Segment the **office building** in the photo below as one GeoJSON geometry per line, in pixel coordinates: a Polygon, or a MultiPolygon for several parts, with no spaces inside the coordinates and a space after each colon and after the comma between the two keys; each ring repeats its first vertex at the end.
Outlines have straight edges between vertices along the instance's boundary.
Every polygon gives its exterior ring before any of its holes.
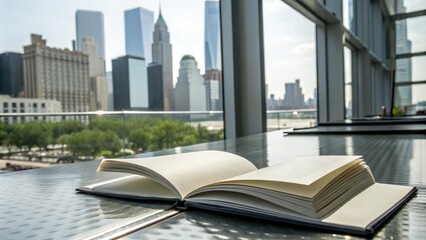
{"type": "MultiPolygon", "coordinates": [[[[58,113],[62,112],[62,108],[60,102],[56,100],[52,100],[32,98],[20,98],[12,97],[8,95],[0,95],[0,113],[58,113]]],[[[6,122],[10,123],[23,122],[30,122],[38,119],[36,116],[12,116],[8,117],[1,118],[6,122]]]]}
{"type": "Polygon", "coordinates": [[[206,86],[198,68],[197,63],[194,57],[190,55],[186,55],[182,57],[180,63],[179,74],[176,85],[175,91],[175,95],[176,111],[207,111],[206,96],[206,86]]]}
{"type": "Polygon", "coordinates": [[[300,86],[300,80],[296,78],[295,83],[285,83],[285,91],[284,102],[283,104],[285,109],[294,109],[303,108],[304,106],[304,94],[302,93],[302,89],[300,86]]]}
{"type": "Polygon", "coordinates": [[[219,1],[205,1],[205,22],[204,33],[205,43],[204,47],[205,51],[205,70],[216,69],[221,69],[221,59],[220,48],[221,50],[220,41],[220,20],[219,1]]]}
{"type": "Polygon", "coordinates": [[[212,111],[218,111],[222,110],[222,86],[221,71],[217,69],[210,69],[212,70],[207,70],[204,76],[205,83],[206,87],[206,96],[207,110],[212,111]]]}
{"type": "Polygon", "coordinates": [[[0,94],[5,94],[9,95],[13,97],[17,97],[23,94],[23,71],[22,54],[19,53],[9,52],[4,53],[0,54],[0,94]]]}
{"type": "Polygon", "coordinates": [[[125,18],[125,41],[126,55],[136,56],[141,57],[145,59],[146,63],[152,63],[152,52],[151,48],[153,40],[152,36],[154,29],[154,16],[153,12],[143,8],[139,7],[134,9],[126,10],[124,14],[125,18]]]}
{"type": "Polygon", "coordinates": [[[173,76],[172,53],[172,46],[170,43],[170,35],[165,21],[163,18],[160,9],[159,15],[154,27],[153,40],[152,49],[152,53],[153,61],[157,63],[162,65],[163,85],[163,97],[164,111],[174,110],[174,101],[173,76]]]}
{"type": "Polygon", "coordinates": [[[162,78],[163,80],[162,73],[163,75],[162,67],[163,66],[159,64],[154,62],[148,65],[148,77],[149,99],[149,110],[156,111],[163,111],[164,104],[163,103],[163,83],[162,78]]]}
{"type": "Polygon", "coordinates": [[[88,55],[81,52],[73,51],[66,49],[51,48],[46,45],[46,40],[40,35],[31,34],[31,45],[24,46],[23,62],[24,76],[24,93],[26,98],[38,98],[56,100],[61,102],[63,111],[68,112],[77,112],[88,111],[90,103],[89,82],[89,62],[88,55]]]}
{"type": "Polygon", "coordinates": [[[101,110],[105,111],[108,110],[108,87],[107,78],[104,76],[92,76],[94,77],[90,77],[89,83],[90,97],[90,111],[94,111],[101,110]]]}
{"type": "Polygon", "coordinates": [[[105,76],[106,72],[105,69],[105,61],[103,57],[99,55],[98,54],[98,44],[95,42],[93,37],[83,37],[82,43],[80,51],[88,55],[89,59],[89,75],[90,77],[97,76],[105,76]]]}
{"type": "Polygon", "coordinates": [[[106,71],[107,85],[108,96],[107,99],[107,110],[109,111],[113,111],[114,109],[113,92],[113,84],[112,75],[112,71],[108,71],[107,73],[106,71]]]}
{"type": "Polygon", "coordinates": [[[145,60],[142,58],[134,56],[124,56],[113,60],[112,61],[112,72],[113,86],[114,110],[118,111],[125,110],[147,110],[149,107],[149,99],[148,84],[147,69],[145,60]]]}
{"type": "Polygon", "coordinates": [[[97,45],[98,51],[98,55],[104,59],[105,59],[105,48],[104,25],[104,17],[102,12],[95,11],[81,10],[77,10],[75,15],[76,19],[76,50],[82,51],[83,39],[85,37],[92,37],[97,45]]]}
{"type": "Polygon", "coordinates": [[[81,49],[81,51],[87,54],[89,58],[90,93],[90,111],[103,110],[107,110],[107,96],[107,82],[105,68],[105,60],[98,55],[97,45],[92,37],[84,37],[81,49]]]}

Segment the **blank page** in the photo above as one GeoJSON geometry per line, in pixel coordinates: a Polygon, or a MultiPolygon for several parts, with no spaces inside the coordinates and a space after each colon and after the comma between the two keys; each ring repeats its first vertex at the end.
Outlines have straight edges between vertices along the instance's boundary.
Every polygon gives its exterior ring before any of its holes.
{"type": "Polygon", "coordinates": [[[200,151],[197,152],[177,154],[147,158],[123,159],[114,159],[111,161],[131,163],[138,166],[138,168],[147,169],[160,175],[176,188],[180,195],[179,197],[184,198],[190,192],[200,187],[229,178],[237,176],[251,171],[255,171],[256,167],[246,159],[234,154],[220,151],[200,151]]]}

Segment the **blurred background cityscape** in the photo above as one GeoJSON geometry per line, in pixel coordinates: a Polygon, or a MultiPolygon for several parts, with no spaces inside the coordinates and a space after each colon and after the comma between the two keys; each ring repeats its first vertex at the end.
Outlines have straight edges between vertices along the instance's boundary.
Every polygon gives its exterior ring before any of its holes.
{"type": "MultiPolygon", "coordinates": [[[[0,0],[1,29],[4,33],[0,41],[0,138],[2,145],[0,152],[3,163],[0,168],[9,171],[84,160],[125,155],[223,139],[222,57],[219,1],[186,0],[182,1],[163,0],[135,1],[60,1],[44,0],[36,1],[24,0],[12,1],[0,0]],[[30,165],[19,161],[31,161],[30,165]]],[[[312,127],[316,125],[317,91],[316,25],[280,0],[264,0],[263,5],[264,37],[267,121],[268,129],[312,127]]],[[[397,59],[394,113],[410,116],[426,106],[424,88],[414,88],[409,84],[424,77],[425,56],[397,59]]],[[[416,30],[424,21],[411,22],[404,19],[396,22],[397,53],[402,54],[424,49],[424,34],[416,35],[416,30]]],[[[354,66],[351,46],[345,46],[344,53],[345,75],[345,106],[346,118],[352,118],[352,70],[354,66]]],[[[343,0],[343,26],[355,32],[353,0],[343,0]]],[[[396,11],[402,13],[407,11],[404,0],[397,0],[396,11]]]]}

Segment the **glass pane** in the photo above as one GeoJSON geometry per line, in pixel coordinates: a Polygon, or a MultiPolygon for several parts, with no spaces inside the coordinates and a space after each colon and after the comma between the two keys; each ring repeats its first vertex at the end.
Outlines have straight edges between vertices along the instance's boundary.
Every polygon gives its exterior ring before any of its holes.
{"type": "Polygon", "coordinates": [[[345,91],[345,118],[349,119],[352,118],[352,108],[353,110],[352,103],[352,50],[347,47],[344,47],[344,63],[345,91]]]}
{"type": "Polygon", "coordinates": [[[396,0],[396,12],[399,13],[407,13],[426,9],[426,1],[422,0],[396,0]]]}
{"type": "Polygon", "coordinates": [[[426,84],[415,84],[407,86],[397,86],[395,89],[395,99],[393,113],[395,115],[414,115],[425,114],[426,106],[426,84]]]}
{"type": "Polygon", "coordinates": [[[396,64],[396,77],[395,81],[398,82],[425,81],[426,79],[426,68],[425,70],[426,62],[426,56],[421,56],[417,57],[407,58],[401,59],[397,59],[396,64]]]}
{"type": "Polygon", "coordinates": [[[342,0],[343,8],[343,25],[349,30],[350,30],[355,33],[355,27],[354,8],[354,0],[342,0]]]}
{"type": "Polygon", "coordinates": [[[420,16],[422,17],[417,17],[400,20],[396,21],[397,54],[417,52],[426,51],[426,16],[420,16]]]}
{"type": "Polygon", "coordinates": [[[277,123],[277,121],[268,119],[268,127],[276,129],[284,126],[289,127],[310,127],[315,120],[317,95],[316,92],[316,51],[315,24],[280,0],[263,0],[264,45],[265,55],[265,69],[266,83],[267,109],[281,111],[282,115],[278,113],[272,114],[268,114],[268,118],[285,118],[284,122],[277,123]],[[305,114],[301,114],[301,111],[292,111],[296,109],[300,110],[304,109],[310,113],[305,114]],[[270,127],[272,123],[275,127],[270,127]]]}
{"type": "MultiPolygon", "coordinates": [[[[123,154],[122,150],[131,150],[136,153],[223,139],[222,88],[219,0],[180,0],[154,0],[146,1],[124,0],[96,0],[86,1],[64,0],[21,0],[17,1],[0,1],[0,28],[2,32],[0,39],[0,100],[1,112],[26,113],[25,117],[0,116],[0,121],[18,125],[5,129],[0,123],[0,136],[5,130],[6,140],[17,128],[28,129],[40,129],[37,124],[49,123],[52,131],[43,131],[43,142],[62,148],[59,155],[73,154],[77,156],[95,158],[106,152],[110,155],[123,154]],[[9,92],[3,92],[3,80],[11,82],[9,92]],[[112,141],[102,141],[102,146],[96,146],[95,136],[112,141]],[[70,146],[77,145],[94,151],[89,153],[70,146]],[[110,114],[106,111],[115,109],[122,114],[110,114]],[[171,112],[179,108],[183,113],[171,112]],[[133,110],[123,114],[120,110],[133,110]],[[206,114],[209,109],[217,112],[206,114]],[[134,112],[141,109],[149,112],[134,112]],[[42,115],[37,113],[44,113],[53,115],[42,115]]],[[[36,147],[31,143],[26,144],[42,155],[59,152],[36,147]]],[[[9,148],[27,150],[25,146],[19,146],[19,141],[9,148]]]]}

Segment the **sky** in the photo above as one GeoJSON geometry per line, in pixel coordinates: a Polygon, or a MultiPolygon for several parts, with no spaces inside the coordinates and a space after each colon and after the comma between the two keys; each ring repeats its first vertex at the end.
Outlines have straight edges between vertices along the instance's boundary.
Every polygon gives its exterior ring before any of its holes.
{"type": "MultiPolygon", "coordinates": [[[[30,44],[30,33],[41,34],[47,41],[47,46],[71,49],[71,42],[76,38],[75,21],[75,13],[77,9],[102,11],[104,15],[106,62],[107,70],[111,71],[111,59],[125,55],[124,26],[124,11],[132,8],[141,7],[154,12],[154,21],[156,21],[160,4],[159,0],[0,0],[0,53],[7,51],[23,52],[23,46],[30,44]]],[[[275,94],[275,99],[284,98],[285,83],[300,79],[305,99],[312,98],[316,83],[316,62],[315,25],[307,19],[280,0],[263,0],[264,27],[265,73],[268,86],[268,94],[275,94]]],[[[161,8],[162,14],[167,24],[173,49],[173,77],[175,83],[178,76],[179,63],[182,56],[189,54],[194,56],[202,75],[204,72],[204,0],[161,0],[161,8]]],[[[418,25],[423,26],[421,31],[409,31],[408,36],[414,43],[416,47],[425,49],[426,41],[421,40],[425,35],[426,17],[408,23],[415,29],[418,25]]],[[[406,0],[407,11],[425,8],[425,0],[406,0]]],[[[425,61],[421,59],[414,64],[413,78],[426,76],[424,68],[420,67],[425,61]]],[[[424,98],[424,94],[417,91],[412,93],[417,97],[424,98]]]]}
{"type": "MultiPolygon", "coordinates": [[[[72,40],[76,39],[75,13],[77,9],[101,11],[104,16],[106,62],[107,71],[111,71],[111,60],[125,55],[124,11],[132,8],[141,7],[154,12],[154,23],[157,19],[160,5],[159,0],[32,0],[0,0],[0,27],[2,36],[0,38],[0,52],[10,51],[23,52],[23,46],[30,44],[30,33],[41,34],[49,47],[65,48],[72,49],[72,40]]],[[[194,55],[202,74],[204,73],[204,0],[161,0],[161,7],[162,15],[168,26],[173,50],[173,58],[174,78],[176,82],[180,59],[186,54],[194,55]]]]}

